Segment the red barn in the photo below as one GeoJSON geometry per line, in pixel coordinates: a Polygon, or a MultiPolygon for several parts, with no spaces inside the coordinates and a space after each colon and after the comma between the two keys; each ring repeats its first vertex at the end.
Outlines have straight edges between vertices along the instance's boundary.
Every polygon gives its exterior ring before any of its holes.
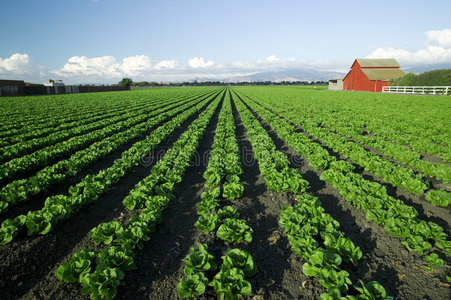
{"type": "Polygon", "coordinates": [[[388,80],[401,77],[405,75],[405,72],[400,69],[400,66],[395,59],[356,59],[352,65],[350,70],[343,80],[343,90],[363,91],[378,92],[382,92],[382,86],[388,86],[388,80]]]}

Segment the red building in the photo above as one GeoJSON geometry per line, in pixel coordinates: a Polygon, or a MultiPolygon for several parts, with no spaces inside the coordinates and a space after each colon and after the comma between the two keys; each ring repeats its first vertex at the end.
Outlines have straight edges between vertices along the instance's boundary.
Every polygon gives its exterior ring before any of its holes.
{"type": "Polygon", "coordinates": [[[401,77],[405,75],[405,72],[400,69],[400,66],[395,59],[356,59],[352,65],[350,70],[343,80],[343,90],[363,91],[378,92],[382,92],[382,86],[388,86],[388,80],[401,77]]]}

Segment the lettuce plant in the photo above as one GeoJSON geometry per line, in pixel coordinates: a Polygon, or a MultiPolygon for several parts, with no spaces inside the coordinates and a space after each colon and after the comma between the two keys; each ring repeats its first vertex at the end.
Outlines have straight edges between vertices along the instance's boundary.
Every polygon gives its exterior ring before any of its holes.
{"type": "Polygon", "coordinates": [[[426,193],[425,199],[433,204],[434,205],[447,207],[451,202],[451,193],[443,190],[433,190],[435,191],[430,191],[426,193]]]}
{"type": "Polygon", "coordinates": [[[423,267],[425,270],[430,271],[433,269],[431,268],[438,268],[442,266],[443,266],[444,262],[443,259],[439,258],[439,257],[436,253],[432,253],[428,255],[427,255],[422,258],[424,262],[425,262],[429,265],[423,267]]]}
{"type": "Polygon", "coordinates": [[[356,290],[360,292],[360,294],[356,297],[360,300],[389,300],[393,299],[393,297],[387,296],[387,294],[383,286],[381,285],[376,281],[372,281],[365,284],[364,282],[360,280],[361,287],[355,287],[356,290]]]}
{"type": "Polygon", "coordinates": [[[148,230],[141,228],[143,227],[135,226],[129,226],[128,228],[119,234],[118,234],[117,238],[117,242],[123,247],[128,250],[134,250],[135,248],[142,249],[144,242],[149,240],[148,231],[148,230]]]}
{"type": "Polygon", "coordinates": [[[213,280],[209,285],[213,287],[217,295],[218,299],[222,300],[227,299],[239,299],[240,296],[244,296],[252,294],[252,289],[251,285],[248,281],[244,279],[244,273],[241,269],[235,268],[221,270],[218,274],[216,274],[213,280]]]}
{"type": "Polygon", "coordinates": [[[307,216],[301,213],[298,208],[291,206],[286,207],[282,208],[279,220],[279,225],[284,228],[284,233],[295,234],[297,234],[300,230],[301,225],[306,222],[307,216]]]}
{"type": "Polygon", "coordinates": [[[90,294],[91,299],[95,300],[100,299],[111,299],[115,297],[117,291],[116,288],[120,285],[120,281],[124,278],[124,272],[118,268],[106,268],[101,270],[96,270],[95,272],[86,274],[81,280],[82,290],[81,289],[82,294],[90,294]]]}
{"type": "Polygon", "coordinates": [[[217,269],[217,265],[214,259],[213,255],[207,252],[207,244],[201,244],[196,247],[191,247],[190,252],[183,260],[186,264],[184,271],[185,275],[195,274],[195,273],[208,271],[217,269]]]}
{"type": "Polygon", "coordinates": [[[109,244],[118,236],[122,233],[124,229],[123,228],[117,221],[110,221],[112,222],[103,223],[92,229],[91,229],[90,233],[91,237],[96,243],[98,245],[103,242],[105,244],[109,244]]]}
{"type": "Polygon", "coordinates": [[[147,201],[145,203],[145,207],[159,211],[167,207],[167,206],[173,197],[173,194],[168,194],[164,196],[160,195],[156,195],[147,197],[147,201]]]}
{"type": "Polygon", "coordinates": [[[3,245],[9,243],[22,227],[24,226],[27,219],[25,215],[20,215],[13,219],[7,219],[1,224],[0,233],[0,245],[3,245]]]}
{"type": "Polygon", "coordinates": [[[326,240],[325,245],[334,250],[339,254],[340,254],[343,259],[343,260],[351,262],[354,266],[357,266],[358,262],[358,261],[362,256],[362,252],[358,246],[356,247],[352,241],[351,239],[342,237],[337,238],[334,242],[327,243],[330,241],[326,240]]]}
{"type": "Polygon", "coordinates": [[[410,251],[417,252],[415,253],[422,254],[426,250],[432,249],[432,245],[428,242],[424,240],[421,236],[417,236],[413,235],[408,237],[403,241],[401,243],[410,251]]]}
{"type": "Polygon", "coordinates": [[[148,232],[154,232],[156,229],[157,224],[161,223],[162,218],[161,213],[158,211],[154,211],[156,210],[145,208],[147,209],[144,209],[136,216],[131,217],[128,223],[128,226],[138,226],[144,229],[144,226],[148,232]]]}
{"type": "Polygon", "coordinates": [[[130,210],[132,210],[136,208],[142,208],[142,207],[147,199],[146,194],[142,192],[142,191],[138,189],[135,189],[130,191],[128,195],[126,196],[122,202],[125,207],[130,210]]]}
{"type": "Polygon", "coordinates": [[[253,261],[252,256],[248,253],[242,250],[238,249],[233,249],[228,251],[225,256],[222,256],[223,262],[221,269],[229,269],[236,268],[241,269],[246,277],[251,277],[256,274],[257,268],[253,261]]]}
{"type": "Polygon", "coordinates": [[[92,263],[96,255],[96,251],[90,251],[86,248],[73,255],[69,261],[69,262],[63,264],[59,266],[55,273],[56,278],[65,282],[71,283],[81,281],[84,275],[88,274],[91,270],[92,263]]]}
{"type": "Polygon", "coordinates": [[[216,199],[220,196],[221,192],[220,188],[218,187],[217,188],[211,189],[210,189],[206,191],[201,194],[201,198],[204,202],[205,201],[212,199],[216,199]]]}
{"type": "Polygon", "coordinates": [[[236,209],[235,209],[231,206],[226,206],[221,209],[218,210],[218,215],[220,219],[233,218],[238,218],[240,214],[238,213],[236,209]]]}
{"type": "Polygon", "coordinates": [[[436,247],[442,250],[446,253],[447,256],[451,256],[451,241],[441,240],[440,240],[435,243],[435,245],[436,247]]]}
{"type": "Polygon", "coordinates": [[[356,298],[354,296],[350,295],[342,296],[342,292],[337,288],[333,288],[325,293],[321,294],[318,300],[356,300],[356,298]]]}
{"type": "Polygon", "coordinates": [[[215,230],[218,225],[219,222],[218,215],[214,213],[210,214],[201,215],[195,223],[194,225],[199,229],[205,234],[207,234],[214,230],[215,230]]]}
{"type": "Polygon", "coordinates": [[[343,269],[339,271],[329,267],[324,267],[326,268],[321,269],[317,275],[318,282],[328,290],[333,289],[338,289],[342,292],[346,292],[348,290],[348,286],[352,284],[351,280],[349,278],[349,273],[343,269]]]}
{"type": "Polygon", "coordinates": [[[44,235],[48,233],[56,222],[57,221],[53,214],[46,210],[42,210],[40,211],[29,211],[27,215],[25,224],[27,228],[27,234],[31,236],[32,235],[40,234],[44,235]]]}
{"type": "Polygon", "coordinates": [[[224,220],[223,224],[220,225],[217,231],[217,236],[228,243],[238,244],[241,240],[249,243],[252,241],[252,234],[253,230],[242,220],[236,219],[229,219],[224,220]]]}
{"type": "Polygon", "coordinates": [[[325,267],[329,267],[333,269],[338,269],[338,267],[342,261],[341,256],[333,252],[329,252],[319,247],[316,251],[314,251],[310,257],[308,262],[304,263],[303,267],[303,271],[305,275],[312,276],[317,276],[318,272],[325,267]]]}
{"type": "Polygon", "coordinates": [[[133,252],[132,252],[121,247],[113,246],[107,248],[103,250],[97,255],[96,260],[96,266],[97,264],[96,270],[104,269],[109,267],[112,268],[118,268],[122,270],[122,271],[126,271],[131,270],[135,268],[133,257],[133,252]]]}
{"type": "Polygon", "coordinates": [[[324,251],[323,249],[319,248],[310,257],[308,262],[303,264],[303,273],[308,276],[312,276],[317,278],[320,284],[325,287],[328,291],[332,289],[337,288],[342,292],[346,292],[351,282],[349,278],[349,273],[343,270],[338,271],[338,267],[341,263],[341,258],[338,254],[331,252],[324,251]]]}
{"type": "Polygon", "coordinates": [[[218,200],[216,199],[210,199],[208,200],[203,200],[200,202],[199,202],[196,204],[197,208],[197,214],[199,215],[203,215],[208,214],[219,206],[218,200]]]}
{"type": "Polygon", "coordinates": [[[171,199],[174,198],[173,192],[174,184],[173,182],[166,182],[166,183],[156,186],[155,189],[156,194],[160,196],[165,196],[171,199]]]}
{"type": "Polygon", "coordinates": [[[213,156],[210,157],[209,165],[208,169],[204,172],[203,176],[206,180],[205,187],[210,188],[220,184],[224,175],[223,171],[221,167],[217,165],[213,166],[210,164],[210,160],[211,162],[213,156]]]}
{"type": "Polygon", "coordinates": [[[202,272],[199,273],[191,274],[186,277],[186,279],[182,277],[177,287],[178,295],[182,298],[192,298],[197,297],[203,294],[209,282],[208,280],[202,272]]]}
{"type": "Polygon", "coordinates": [[[291,248],[292,251],[298,255],[303,258],[308,259],[313,252],[318,248],[318,244],[316,240],[311,236],[310,235],[300,236],[288,234],[288,237],[291,248]]]}
{"type": "Polygon", "coordinates": [[[234,200],[241,197],[244,191],[244,188],[242,184],[238,182],[226,182],[224,185],[223,197],[228,199],[230,200],[234,200]]]}

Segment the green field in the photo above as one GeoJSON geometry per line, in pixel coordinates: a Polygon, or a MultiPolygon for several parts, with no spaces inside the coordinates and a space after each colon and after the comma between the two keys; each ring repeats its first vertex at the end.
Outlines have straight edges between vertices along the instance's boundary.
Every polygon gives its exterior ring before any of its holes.
{"type": "Polygon", "coordinates": [[[10,98],[0,98],[0,298],[47,299],[111,299],[174,299],[189,297],[204,299],[369,299],[449,299],[451,272],[450,210],[451,194],[451,102],[449,97],[419,96],[329,91],[322,87],[276,86],[156,88],[117,92],[10,98]]]}

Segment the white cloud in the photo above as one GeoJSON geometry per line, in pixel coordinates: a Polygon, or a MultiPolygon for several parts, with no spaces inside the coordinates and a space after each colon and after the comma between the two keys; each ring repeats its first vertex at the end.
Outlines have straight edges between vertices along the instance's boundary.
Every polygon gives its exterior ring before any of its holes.
{"type": "Polygon", "coordinates": [[[154,69],[158,71],[163,70],[172,70],[177,68],[178,66],[178,61],[176,60],[163,60],[165,61],[161,61],[154,66],[154,69]]]}
{"type": "Polygon", "coordinates": [[[28,74],[32,71],[33,67],[29,58],[28,54],[24,54],[16,53],[7,58],[2,59],[0,56],[0,74],[6,74],[11,73],[19,75],[24,74],[28,74]]]}
{"type": "Polygon", "coordinates": [[[149,57],[144,55],[137,55],[135,56],[126,57],[119,61],[114,56],[108,56],[89,58],[85,56],[73,56],[68,61],[61,69],[52,71],[52,73],[62,77],[81,76],[100,76],[108,78],[118,78],[122,76],[142,76],[151,70],[151,61],[149,57]]]}
{"type": "Polygon", "coordinates": [[[436,43],[441,46],[448,48],[451,48],[451,29],[445,29],[443,30],[433,31],[429,31],[425,33],[426,37],[428,38],[428,42],[432,43],[436,43]]]}
{"type": "Polygon", "coordinates": [[[129,76],[139,76],[143,74],[151,68],[150,58],[148,56],[142,55],[138,55],[134,56],[123,58],[120,68],[122,72],[129,76]]]}
{"type": "Polygon", "coordinates": [[[214,62],[212,61],[204,61],[204,59],[202,57],[198,58],[199,57],[195,57],[191,59],[188,62],[189,67],[194,68],[204,68],[208,67],[213,66],[214,62]]]}
{"type": "Polygon", "coordinates": [[[47,70],[31,63],[28,54],[16,54],[7,59],[0,59],[0,75],[6,78],[12,78],[25,79],[25,75],[14,76],[13,71],[34,74],[29,76],[33,82],[44,82],[50,78],[57,79],[63,79],[66,84],[87,83],[114,83],[125,77],[130,77],[136,81],[183,81],[199,78],[204,79],[208,78],[215,79],[224,79],[255,74],[261,72],[292,70],[297,68],[324,69],[335,67],[341,67],[329,62],[313,62],[299,61],[293,58],[281,58],[271,55],[263,59],[252,61],[237,61],[230,63],[215,64],[211,61],[205,60],[201,57],[194,57],[182,66],[177,60],[170,60],[154,61],[146,55],[139,55],[131,56],[120,59],[113,56],[92,57],[82,56],[73,56],[59,69],[47,70]]]}
{"type": "Polygon", "coordinates": [[[54,74],[65,77],[77,76],[82,75],[89,76],[94,75],[108,77],[106,78],[118,77],[121,75],[120,68],[121,70],[121,65],[114,56],[105,56],[101,57],[89,58],[85,56],[72,56],[68,61],[63,68],[53,71],[54,74]]]}
{"type": "Polygon", "coordinates": [[[0,78],[5,79],[15,79],[20,80],[40,82],[46,78],[47,78],[47,73],[44,67],[38,65],[34,63],[31,58],[28,54],[15,53],[8,58],[0,58],[0,78]]]}
{"type": "Polygon", "coordinates": [[[425,33],[429,45],[422,49],[415,51],[410,51],[403,49],[399,49],[391,47],[379,48],[370,53],[366,58],[394,58],[398,60],[402,66],[404,64],[419,65],[430,64],[451,63],[451,29],[443,29],[445,30],[433,31],[429,31],[425,33]]]}
{"type": "Polygon", "coordinates": [[[271,62],[276,62],[280,60],[274,55],[270,55],[272,56],[268,56],[266,59],[266,61],[271,62]]]}

